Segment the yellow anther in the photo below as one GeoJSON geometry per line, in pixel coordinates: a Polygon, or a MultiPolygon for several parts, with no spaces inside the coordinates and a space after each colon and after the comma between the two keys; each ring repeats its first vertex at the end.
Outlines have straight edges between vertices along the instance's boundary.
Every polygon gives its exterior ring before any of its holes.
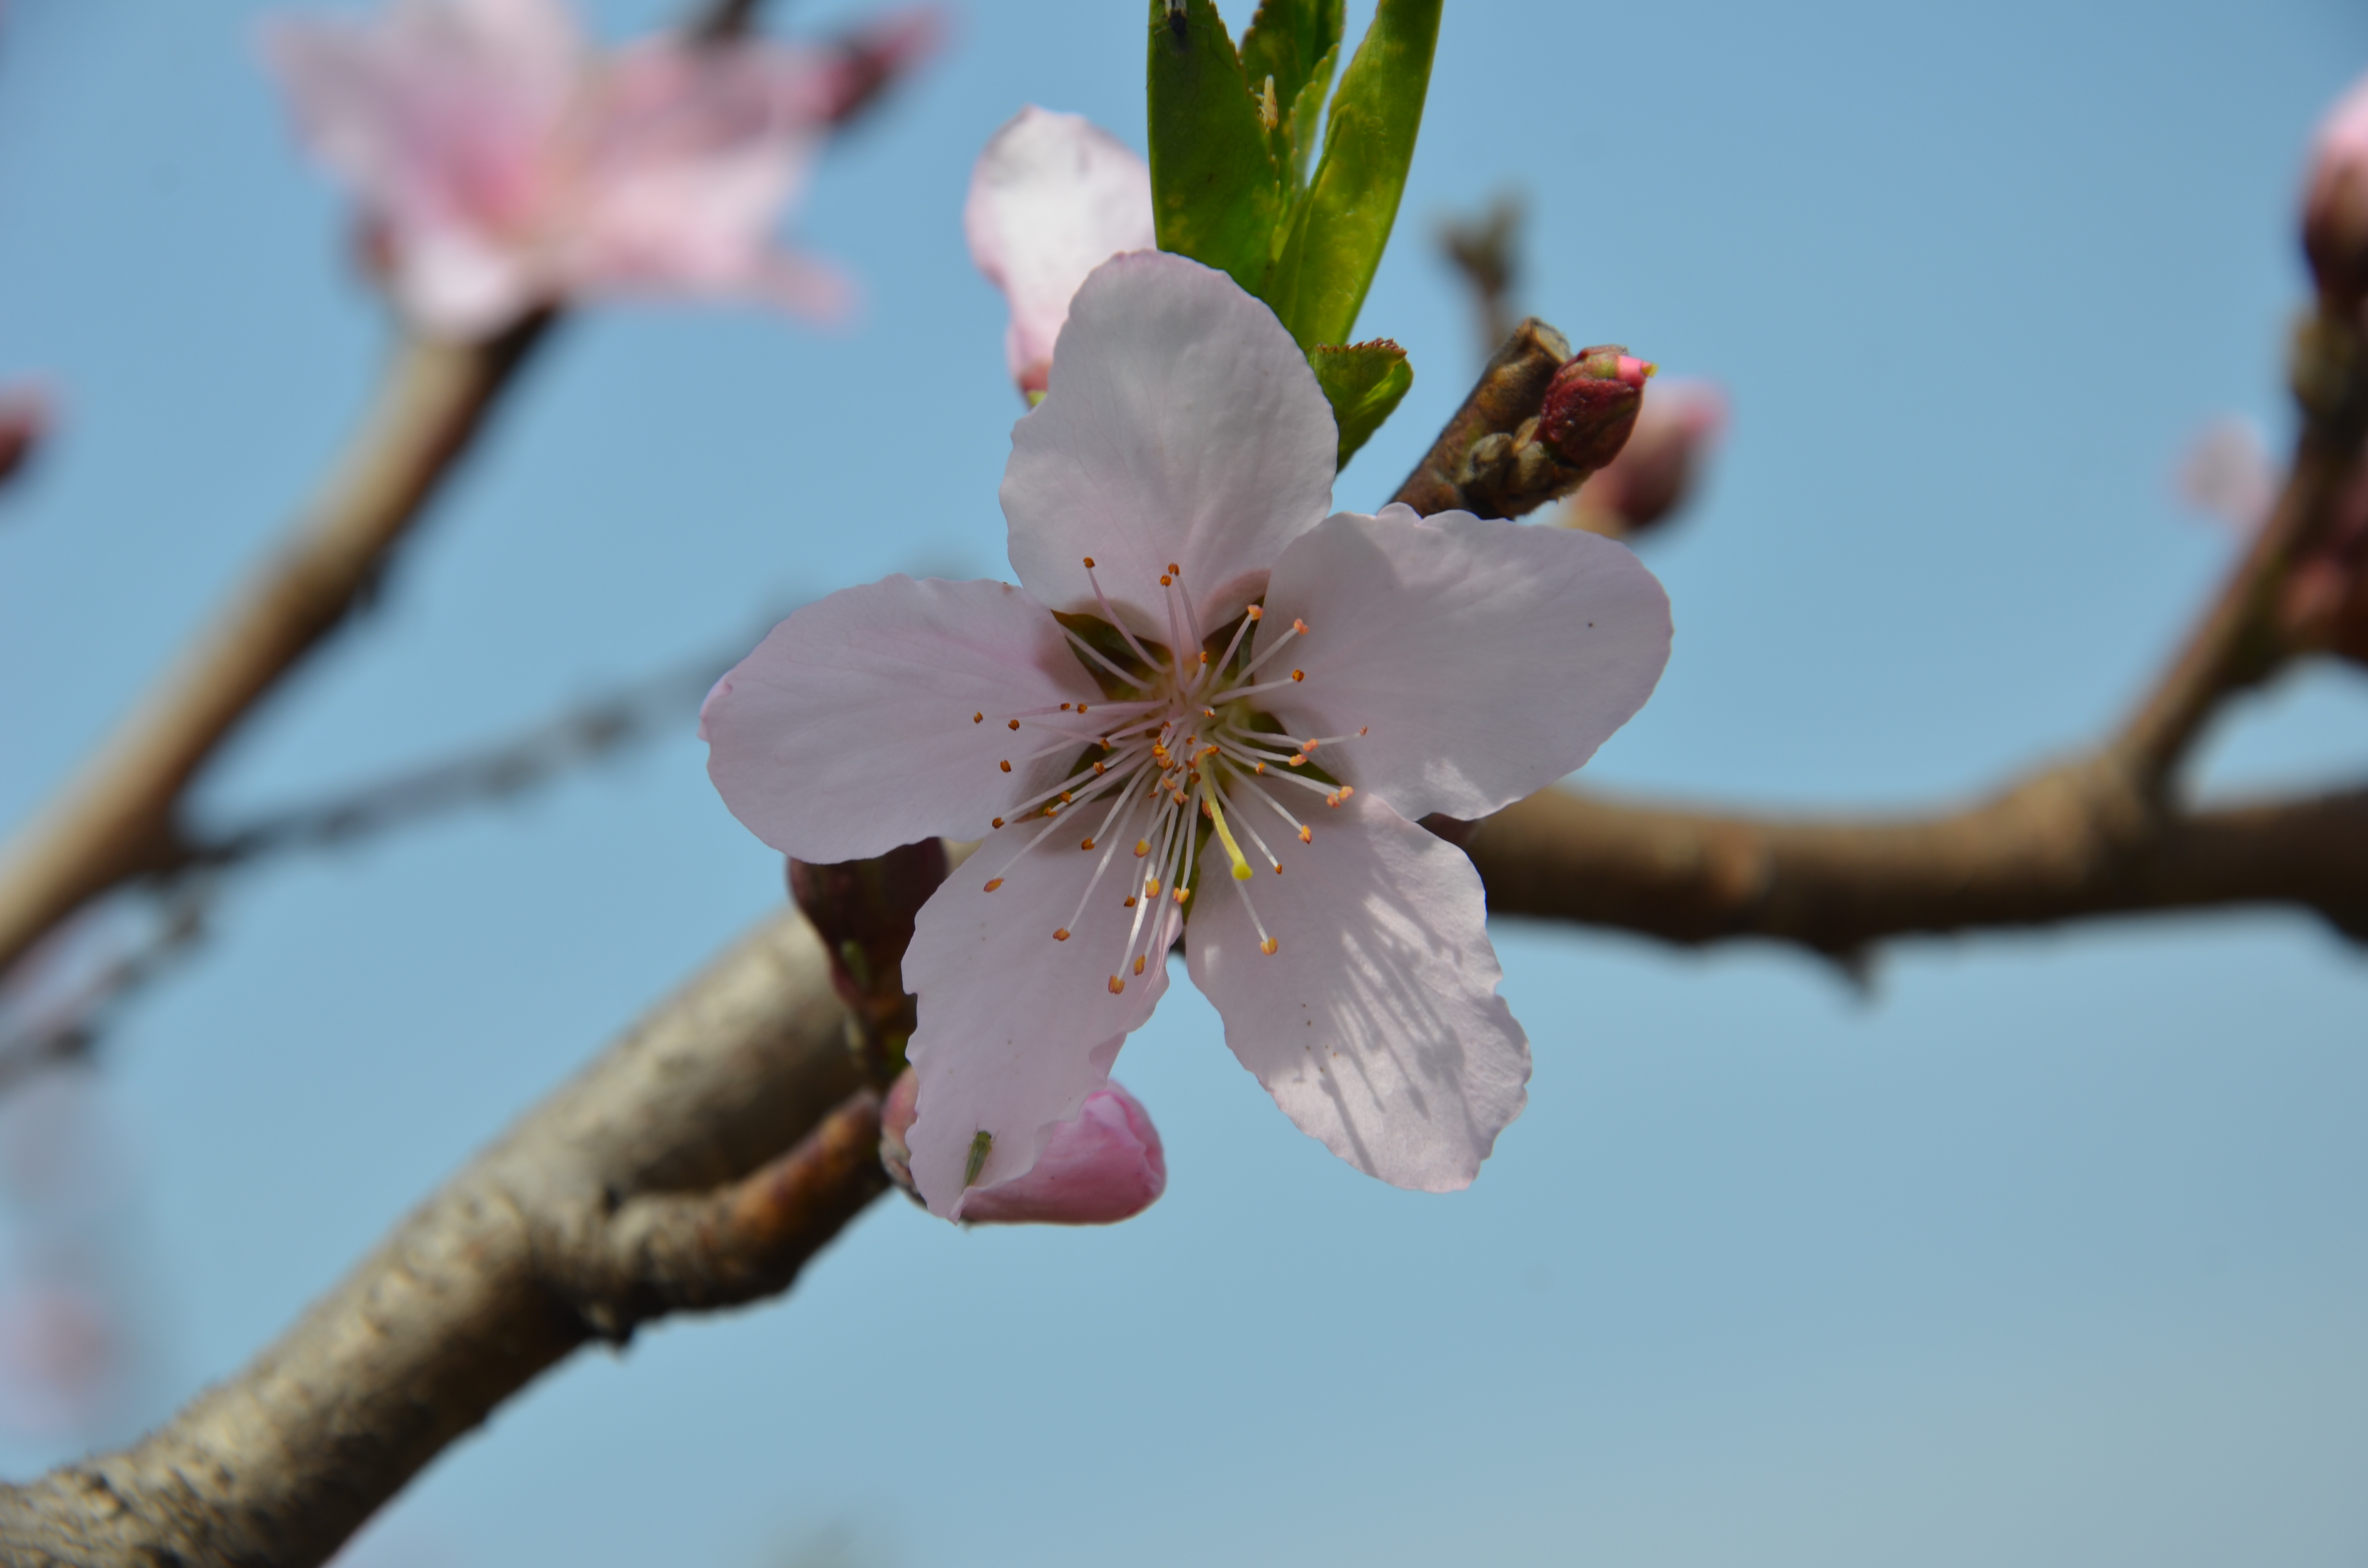
{"type": "Polygon", "coordinates": [[[1304,669],[1295,668],[1292,671],[1291,679],[1295,682],[1304,681],[1304,669]]]}
{"type": "Polygon", "coordinates": [[[993,819],[991,825],[993,828],[999,829],[1004,824],[1004,819],[998,816],[993,819]]]}
{"type": "Polygon", "coordinates": [[[1304,824],[1298,830],[1298,837],[1303,844],[1312,844],[1312,829],[1304,824]]]}
{"type": "Polygon", "coordinates": [[[1146,879],[1144,886],[1146,895],[1156,897],[1161,892],[1161,885],[1159,880],[1156,877],[1146,879]]]}
{"type": "Polygon", "coordinates": [[[1125,983],[1124,980],[1117,975],[1112,975],[1109,981],[1109,988],[1111,994],[1120,994],[1124,991],[1125,983]]]}
{"type": "Polygon", "coordinates": [[[1170,574],[1180,575],[1181,569],[1178,563],[1169,562],[1166,569],[1170,574]]]}
{"type": "Polygon", "coordinates": [[[973,723],[978,723],[983,722],[984,716],[983,711],[973,713],[973,723]]]}
{"type": "Polygon", "coordinates": [[[1007,759],[999,763],[1001,771],[1008,773],[1012,770],[1010,761],[1007,759]]]}
{"type": "Polygon", "coordinates": [[[989,881],[985,884],[984,891],[987,892],[991,892],[998,889],[1004,882],[1004,878],[998,877],[989,881]]]}
{"type": "Polygon", "coordinates": [[[1066,928],[1056,928],[1053,934],[1053,939],[1057,941],[1066,941],[1072,933],[1066,928]]]}
{"type": "Polygon", "coordinates": [[[1089,851],[1094,847],[1094,840],[1088,835],[1081,841],[1081,850],[1089,851]]]}
{"type": "Polygon", "coordinates": [[[1008,727],[1011,730],[1016,732],[1021,728],[1020,722],[1016,718],[1008,722],[1008,727]]]}
{"type": "Polygon", "coordinates": [[[1172,575],[1163,574],[1160,579],[1160,583],[1163,587],[1172,585],[1173,580],[1172,575]]]}
{"type": "Polygon", "coordinates": [[[1254,872],[1231,832],[1221,809],[1212,796],[1203,798],[1203,803],[1232,863],[1233,875],[1236,881],[1248,881],[1254,876],[1254,872]]]}
{"type": "Polygon", "coordinates": [[[1294,631],[1301,635],[1307,635],[1309,630],[1304,619],[1294,619],[1292,624],[1294,631]]]}
{"type": "Polygon", "coordinates": [[[1183,905],[1190,895],[1191,890],[1188,888],[1177,888],[1172,894],[1174,903],[1179,907],[1183,905]]]}
{"type": "Polygon", "coordinates": [[[1133,852],[1136,858],[1144,858],[1149,854],[1152,846],[1147,839],[1139,839],[1134,848],[1133,852]]]}
{"type": "Polygon", "coordinates": [[[1134,908],[1137,904],[1138,901],[1135,896],[1131,895],[1122,902],[1122,908],[1134,908]]]}
{"type": "Polygon", "coordinates": [[[1279,944],[1276,938],[1269,937],[1260,941],[1260,949],[1266,956],[1273,956],[1279,950],[1279,944]]]}
{"type": "Polygon", "coordinates": [[[1146,960],[1144,956],[1139,955],[1133,960],[1133,971],[1135,975],[1139,976],[1144,972],[1146,960]]]}
{"type": "Polygon", "coordinates": [[[1088,556],[1083,558],[1083,563],[1086,569],[1090,570],[1095,569],[1096,562],[1092,557],[1088,556]]]}
{"type": "Polygon", "coordinates": [[[1247,611],[1247,619],[1252,622],[1256,622],[1262,619],[1263,614],[1262,607],[1256,605],[1251,605],[1247,611]]]}

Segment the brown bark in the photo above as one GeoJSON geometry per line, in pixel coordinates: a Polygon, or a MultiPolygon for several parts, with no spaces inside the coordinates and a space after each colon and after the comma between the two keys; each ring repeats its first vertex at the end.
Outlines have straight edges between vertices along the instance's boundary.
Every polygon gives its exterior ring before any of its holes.
{"type": "Polygon", "coordinates": [[[2079,920],[2215,907],[2281,906],[2310,910],[2355,938],[2368,939],[2368,790],[2158,815],[2104,763],[2057,768],[1961,812],[1892,820],[1783,820],[1692,812],[1549,790],[1474,824],[1434,822],[1434,828],[1464,846],[1484,876],[1492,915],[1564,919],[1636,932],[1687,945],[1748,937],[1776,939],[1850,960],[1883,940],[1909,936],[2055,926],[2079,920]]]}

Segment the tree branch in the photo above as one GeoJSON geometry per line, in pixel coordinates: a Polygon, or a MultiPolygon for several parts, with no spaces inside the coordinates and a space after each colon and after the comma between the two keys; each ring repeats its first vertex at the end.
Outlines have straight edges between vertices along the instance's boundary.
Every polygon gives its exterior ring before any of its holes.
{"type": "Polygon", "coordinates": [[[616,1340],[661,1312],[738,1304],[775,1291],[885,1184],[877,1161],[877,1110],[814,929],[792,910],[774,918],[675,995],[433,1196],[272,1347],[135,1446],[0,1492],[0,1560],[13,1564],[122,1568],[176,1562],[292,1568],[319,1563],[436,1454],[545,1369],[593,1338],[616,1340]]]}
{"type": "Polygon", "coordinates": [[[2089,761],[2050,770],[1963,811],[1927,817],[1866,822],[1770,819],[1684,812],[1549,790],[1474,824],[1432,820],[1433,828],[1464,847],[1484,877],[1492,915],[1566,919],[1695,945],[1740,937],[1773,938],[1851,962],[1879,941],[1902,936],[2048,926],[2088,918],[2214,907],[2283,906],[2311,910],[2355,939],[2368,939],[2368,789],[2164,814],[2149,811],[2111,762],[2089,761]]]}

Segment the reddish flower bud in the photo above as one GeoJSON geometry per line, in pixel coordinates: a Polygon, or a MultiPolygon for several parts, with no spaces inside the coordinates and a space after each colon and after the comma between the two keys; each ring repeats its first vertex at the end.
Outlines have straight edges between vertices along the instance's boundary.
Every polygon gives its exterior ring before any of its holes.
{"type": "MultiPolygon", "coordinates": [[[[1105,1224],[1128,1219],[1146,1209],[1165,1192],[1166,1170],[1162,1142],[1143,1105],[1113,1082],[1087,1097],[1077,1117],[1055,1128],[1031,1170],[1012,1181],[972,1191],[963,1201],[961,1217],[965,1223],[1105,1224]]],[[[913,1191],[906,1136],[917,1116],[917,1076],[908,1070],[892,1088],[882,1108],[882,1164],[901,1187],[913,1191]]]]}
{"type": "Polygon", "coordinates": [[[1663,521],[1685,505],[1709,452],[1723,432],[1727,417],[1725,396],[1715,384],[1699,381],[1665,382],[1645,400],[1625,446],[1611,462],[1588,481],[1573,497],[1565,524],[1615,537],[1635,535],[1663,521]]]}
{"type": "Polygon", "coordinates": [[[1589,347],[1564,364],[1550,382],[1538,418],[1535,437],[1565,466],[1589,471],[1600,470],[1618,455],[1628,439],[1643,403],[1642,389],[1656,367],[1630,356],[1619,345],[1589,347]]]}
{"type": "Polygon", "coordinates": [[[2355,312],[2368,297],[2368,79],[2362,80],[2341,99],[2319,128],[2304,207],[2302,241],[2324,301],[2332,309],[2355,312]]]}

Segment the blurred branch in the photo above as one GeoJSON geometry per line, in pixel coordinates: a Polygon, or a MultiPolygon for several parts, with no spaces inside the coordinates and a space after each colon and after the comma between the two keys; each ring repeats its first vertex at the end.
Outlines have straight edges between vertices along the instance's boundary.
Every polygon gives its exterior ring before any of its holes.
{"type": "Polygon", "coordinates": [[[886,1184],[877,1158],[877,1110],[820,942],[800,915],[785,910],[698,976],[444,1186],[278,1342],[132,1448],[64,1467],[26,1486],[0,1487],[0,1562],[85,1568],[206,1562],[290,1568],[319,1563],[437,1454],[542,1372],[589,1342],[625,1340],[637,1325],[669,1312],[733,1306],[774,1293],[886,1184]]]}
{"type": "MultiPolygon", "coordinates": [[[[554,310],[530,317],[489,342],[468,344],[406,336],[347,457],[279,551],[181,653],[101,750],[0,851],[0,973],[78,909],[115,887],[188,861],[192,852],[180,822],[181,804],[193,780],[270,695],[370,599],[400,545],[478,438],[503,395],[562,314],[554,310]]],[[[870,55],[918,46],[910,27],[871,40],[857,35],[857,69],[839,116],[843,119],[870,103],[889,78],[885,69],[861,69],[870,55]]],[[[728,39],[748,27],[761,0],[705,0],[682,25],[694,38],[728,39]]]]}
{"type": "MultiPolygon", "coordinates": [[[[0,1095],[51,1064],[82,1057],[96,1044],[112,1011],[198,946],[226,870],[245,869],[280,854],[347,846],[472,806],[509,800],[685,723],[709,688],[754,639],[743,638],[716,652],[573,707],[518,735],[316,801],[274,812],[238,827],[176,845],[172,858],[111,897],[149,900],[155,913],[136,936],[123,934],[124,921],[101,920],[114,950],[39,1006],[17,1006],[7,981],[0,981],[0,1095]]],[[[107,906],[95,903],[31,949],[9,976],[37,986],[46,948],[72,937],[107,906]]]]}
{"type": "Polygon", "coordinates": [[[1508,191],[1496,197],[1486,209],[1468,218],[1443,220],[1435,231],[1441,252],[1466,282],[1473,296],[1480,351],[1486,356],[1505,341],[1514,329],[1513,301],[1521,273],[1520,244],[1525,208],[1519,195],[1508,191]]]}
{"type": "Polygon", "coordinates": [[[362,604],[393,551],[481,430],[499,394],[546,333],[550,318],[535,316],[488,345],[406,341],[352,452],[278,553],[230,602],[110,740],[0,854],[0,971],[5,971],[45,934],[100,893],[186,858],[177,812],[191,781],[263,700],[362,604]]]}
{"type": "Polygon", "coordinates": [[[2296,332],[2292,356],[2293,390],[2303,417],[2294,459],[2276,506],[2190,639],[2114,740],[2112,752],[2143,786],[2157,790],[2170,778],[2217,708],[2233,693],[2267,679],[2296,652],[2283,635],[2277,614],[2279,594],[2296,562],[2334,528],[2344,495],[2360,477],[2363,436],[2368,433],[2368,346],[2356,317],[2325,310],[2305,319],[2296,332]]]}
{"type": "Polygon", "coordinates": [[[695,711],[702,697],[751,643],[744,639],[728,653],[711,654],[577,705],[507,740],[420,767],[320,801],[279,811],[235,829],[184,845],[168,873],[238,866],[292,850],[344,846],[467,807],[513,799],[575,768],[610,757],[631,745],[655,738],[695,711]]]}

